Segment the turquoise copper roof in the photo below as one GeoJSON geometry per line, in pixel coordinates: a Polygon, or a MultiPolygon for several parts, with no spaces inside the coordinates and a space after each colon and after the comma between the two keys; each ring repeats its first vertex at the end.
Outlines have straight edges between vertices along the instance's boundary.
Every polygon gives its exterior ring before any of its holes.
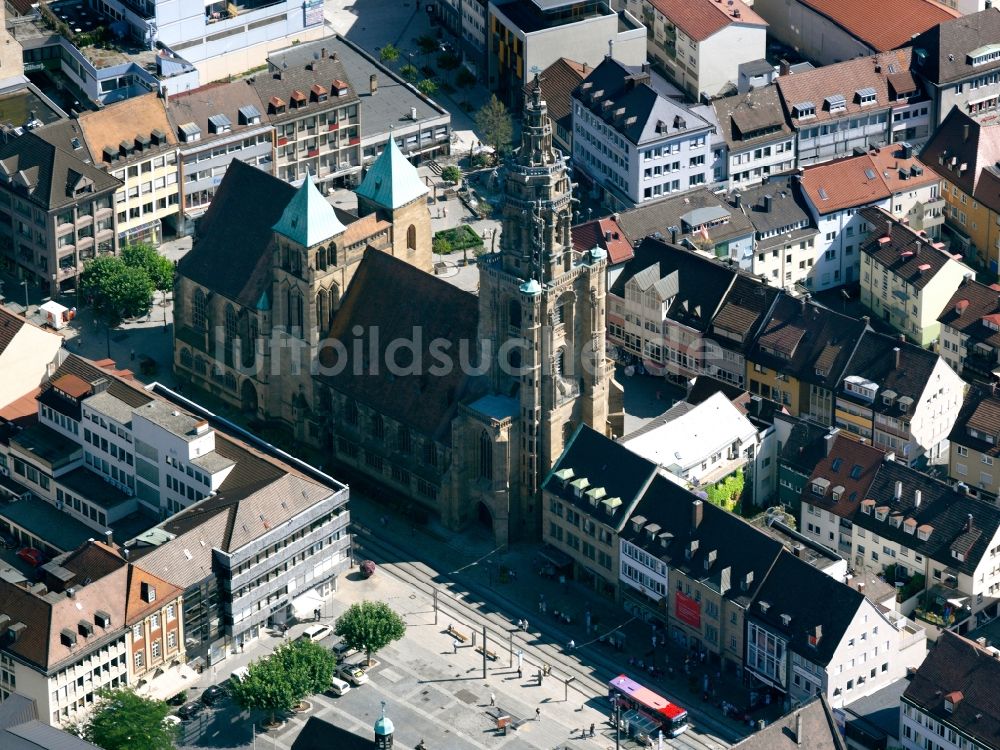
{"type": "Polygon", "coordinates": [[[311,247],[321,243],[345,231],[345,227],[338,218],[333,208],[314,185],[311,174],[307,174],[302,184],[287,205],[279,220],[273,227],[274,231],[305,247],[311,247]]]}
{"type": "Polygon", "coordinates": [[[377,204],[386,208],[394,209],[406,204],[426,194],[428,189],[419,176],[416,168],[407,159],[400,150],[394,138],[390,137],[387,146],[368,171],[361,184],[356,191],[357,195],[368,199],[377,204]]]}
{"type": "Polygon", "coordinates": [[[375,735],[383,737],[394,734],[394,726],[392,720],[383,715],[375,722],[374,729],[375,735]]]}

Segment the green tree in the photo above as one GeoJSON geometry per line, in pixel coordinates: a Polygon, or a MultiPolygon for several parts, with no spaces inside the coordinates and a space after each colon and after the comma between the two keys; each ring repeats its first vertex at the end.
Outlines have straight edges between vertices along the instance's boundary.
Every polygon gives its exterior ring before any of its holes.
{"type": "Polygon", "coordinates": [[[105,255],[88,261],[81,276],[80,288],[83,296],[91,301],[96,315],[101,318],[111,327],[118,325],[123,319],[142,315],[148,312],[153,299],[154,285],[144,268],[128,266],[120,257],[105,255]]]}
{"type": "Polygon", "coordinates": [[[128,689],[100,690],[98,704],[89,718],[78,730],[82,738],[106,750],[172,750],[177,736],[176,728],[165,721],[170,711],[169,706],[164,702],[143,697],[128,689]]]}
{"type": "Polygon", "coordinates": [[[395,62],[400,56],[400,52],[393,44],[389,43],[382,48],[380,52],[380,59],[382,62],[389,63],[395,62]]]}
{"type": "Polygon", "coordinates": [[[710,502],[729,511],[736,511],[744,488],[744,475],[742,469],[738,470],[721,481],[705,489],[710,502]]]}
{"type": "Polygon", "coordinates": [[[475,119],[477,127],[482,134],[486,143],[492,146],[497,155],[509,148],[513,133],[513,127],[511,117],[506,107],[494,94],[489,101],[480,108],[475,119]]]}
{"type": "Polygon", "coordinates": [[[432,96],[437,90],[437,85],[433,80],[426,78],[417,83],[417,88],[424,96],[432,96]]]}
{"type": "Polygon", "coordinates": [[[461,63],[461,58],[456,54],[449,52],[445,52],[438,56],[437,61],[438,66],[442,69],[448,71],[458,68],[461,63]]]}
{"type": "Polygon", "coordinates": [[[335,623],[335,633],[343,638],[347,645],[356,650],[364,650],[369,664],[371,663],[371,655],[391,643],[402,638],[405,633],[406,627],[401,617],[383,602],[362,601],[351,606],[335,623]]]}
{"type": "Polygon", "coordinates": [[[419,76],[419,71],[415,65],[407,64],[400,69],[401,76],[407,81],[411,83],[415,83],[419,76]]]}
{"type": "Polygon", "coordinates": [[[438,47],[438,41],[433,37],[429,35],[422,35],[415,41],[421,53],[428,54],[435,51],[438,47]]]}
{"type": "Polygon", "coordinates": [[[273,657],[252,662],[249,666],[247,673],[241,681],[232,681],[232,694],[235,702],[242,710],[260,710],[269,713],[272,725],[278,713],[291,711],[302,697],[296,694],[296,688],[301,686],[302,682],[300,678],[293,678],[287,671],[282,661],[273,657]]]}
{"type": "Polygon", "coordinates": [[[462,179],[462,171],[458,166],[450,165],[443,168],[441,175],[442,179],[451,183],[459,183],[462,179]]]}
{"type": "Polygon", "coordinates": [[[146,243],[137,243],[128,245],[122,249],[121,257],[126,266],[141,268],[145,271],[157,291],[165,292],[172,289],[174,278],[174,264],[167,258],[160,254],[153,245],[146,243]]]}
{"type": "Polygon", "coordinates": [[[277,649],[272,658],[278,661],[289,676],[297,699],[301,700],[305,696],[323,692],[329,688],[337,659],[330,650],[308,639],[299,639],[277,649]]]}
{"type": "Polygon", "coordinates": [[[445,237],[435,237],[432,242],[432,248],[434,253],[441,255],[447,255],[453,252],[454,249],[452,243],[445,237]]]}

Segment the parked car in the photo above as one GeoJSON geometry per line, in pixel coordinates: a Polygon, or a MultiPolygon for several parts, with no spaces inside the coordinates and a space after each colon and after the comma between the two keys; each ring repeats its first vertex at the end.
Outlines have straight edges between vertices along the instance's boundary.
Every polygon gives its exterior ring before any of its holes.
{"type": "Polygon", "coordinates": [[[345,641],[342,640],[331,646],[331,650],[337,658],[338,663],[342,662],[346,656],[354,651],[345,641]]]}
{"type": "Polygon", "coordinates": [[[345,681],[336,677],[331,677],[331,692],[338,696],[342,696],[351,690],[351,686],[345,681]]]}
{"type": "Polygon", "coordinates": [[[193,701],[183,705],[178,710],[176,714],[184,720],[187,720],[197,715],[202,709],[202,704],[193,701]]]}
{"type": "Polygon", "coordinates": [[[357,687],[368,682],[369,678],[365,668],[356,664],[341,664],[337,670],[337,675],[342,679],[357,687]]]}
{"type": "Polygon", "coordinates": [[[214,685],[205,689],[201,695],[201,701],[210,707],[229,694],[229,690],[223,685],[214,685]]]}
{"type": "Polygon", "coordinates": [[[17,553],[18,557],[27,562],[35,567],[41,566],[44,562],[44,554],[38,549],[30,547],[23,547],[17,553]]]}
{"type": "Polygon", "coordinates": [[[17,546],[17,542],[11,534],[7,532],[0,532],[0,543],[2,543],[3,547],[7,549],[15,549],[17,546]]]}
{"type": "Polygon", "coordinates": [[[329,625],[321,624],[309,626],[299,637],[299,639],[317,642],[327,637],[333,633],[333,629],[329,625]]]}

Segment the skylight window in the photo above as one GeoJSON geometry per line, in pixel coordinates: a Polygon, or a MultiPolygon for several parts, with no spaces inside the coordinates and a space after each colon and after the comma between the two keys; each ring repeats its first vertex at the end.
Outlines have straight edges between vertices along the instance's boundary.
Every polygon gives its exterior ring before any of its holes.
{"type": "Polygon", "coordinates": [[[876,174],[874,170],[870,168],[865,169],[865,174],[868,180],[873,180],[876,178],[876,174]]]}
{"type": "Polygon", "coordinates": [[[818,194],[821,200],[828,200],[828,195],[825,189],[826,188],[820,187],[818,190],[818,194]]]}

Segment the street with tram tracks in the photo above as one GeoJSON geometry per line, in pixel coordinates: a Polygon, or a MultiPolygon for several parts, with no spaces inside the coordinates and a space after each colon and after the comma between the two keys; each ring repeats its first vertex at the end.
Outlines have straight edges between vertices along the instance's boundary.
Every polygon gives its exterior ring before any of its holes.
{"type": "MultiPolygon", "coordinates": [[[[568,701],[586,702],[607,696],[607,681],[628,669],[594,642],[579,645],[572,653],[568,652],[556,628],[545,625],[522,632],[514,625],[530,608],[508,600],[494,590],[484,590],[454,574],[442,573],[427,563],[408,561],[412,556],[400,546],[356,523],[355,528],[355,550],[359,560],[362,556],[377,562],[379,574],[391,576],[425,596],[429,604],[434,601],[436,591],[437,623],[443,631],[450,624],[470,632],[476,631],[480,640],[485,626],[489,651],[497,652],[499,667],[487,664],[487,670],[506,670],[514,662],[516,651],[522,651],[524,672],[530,679],[546,664],[552,669],[548,680],[555,680],[562,684],[568,701]]],[[[706,712],[699,706],[678,701],[690,713],[691,727],[677,738],[664,738],[664,746],[694,750],[721,750],[744,735],[706,712]]],[[[669,692],[653,684],[654,689],[669,700],[675,701],[669,692]]],[[[617,614],[623,623],[628,620],[627,614],[620,610],[617,614]]]]}

